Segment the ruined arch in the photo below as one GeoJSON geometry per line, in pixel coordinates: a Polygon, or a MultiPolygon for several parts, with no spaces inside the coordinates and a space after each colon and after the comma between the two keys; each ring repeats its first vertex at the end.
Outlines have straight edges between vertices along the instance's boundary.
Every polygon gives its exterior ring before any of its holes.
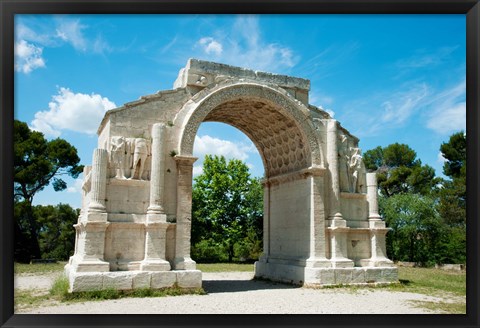
{"type": "Polygon", "coordinates": [[[76,226],[75,252],[65,268],[70,284],[70,291],[94,290],[112,287],[117,289],[162,288],[176,285],[187,288],[202,286],[202,275],[190,257],[191,208],[192,196],[193,144],[199,125],[205,121],[215,121],[229,124],[244,132],[257,147],[264,163],[264,253],[255,264],[255,276],[297,284],[318,285],[384,283],[397,281],[397,269],[386,256],[385,236],[388,231],[378,212],[376,175],[365,172],[357,139],[328,114],[308,102],[310,82],[305,79],[255,71],[222,64],[190,59],[185,68],[181,69],[172,89],[145,96],[106,113],[98,130],[98,146],[93,153],[92,165],[84,168],[82,207],[76,226]],[[132,164],[139,157],[144,165],[139,168],[132,164]]]}

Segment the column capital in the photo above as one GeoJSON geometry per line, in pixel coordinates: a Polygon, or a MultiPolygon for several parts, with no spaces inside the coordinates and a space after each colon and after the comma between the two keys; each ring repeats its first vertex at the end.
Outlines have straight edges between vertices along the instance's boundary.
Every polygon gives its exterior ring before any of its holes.
{"type": "Polygon", "coordinates": [[[198,158],[193,156],[183,155],[176,155],[172,158],[179,164],[184,164],[189,165],[187,164],[193,165],[193,164],[198,158]]]}

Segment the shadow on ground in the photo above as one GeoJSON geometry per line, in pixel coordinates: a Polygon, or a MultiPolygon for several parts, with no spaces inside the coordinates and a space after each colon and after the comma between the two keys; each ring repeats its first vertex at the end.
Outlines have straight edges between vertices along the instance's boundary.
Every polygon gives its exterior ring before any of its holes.
{"type": "Polygon", "coordinates": [[[259,290],[289,289],[301,288],[298,286],[268,281],[251,279],[253,280],[203,280],[203,288],[206,292],[210,294],[215,293],[224,293],[239,292],[259,290]]]}

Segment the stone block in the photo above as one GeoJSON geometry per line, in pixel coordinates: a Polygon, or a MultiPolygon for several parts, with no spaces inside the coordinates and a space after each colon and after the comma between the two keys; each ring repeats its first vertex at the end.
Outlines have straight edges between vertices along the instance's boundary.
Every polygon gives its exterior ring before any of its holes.
{"type": "Polygon", "coordinates": [[[379,282],[383,279],[381,279],[382,275],[382,269],[376,268],[366,268],[365,275],[365,281],[368,283],[372,283],[379,282]]]}
{"type": "Polygon", "coordinates": [[[100,273],[72,273],[70,276],[70,291],[73,292],[99,290],[103,289],[103,282],[104,276],[100,273]]]}
{"type": "Polygon", "coordinates": [[[342,269],[336,268],[335,271],[335,284],[348,284],[352,282],[352,275],[353,269],[342,269]]]}
{"type": "Polygon", "coordinates": [[[352,272],[352,278],[351,283],[365,283],[366,281],[365,276],[366,278],[365,271],[365,270],[361,268],[354,268],[354,269],[352,272]]]}
{"type": "Polygon", "coordinates": [[[103,285],[103,289],[112,288],[119,290],[129,290],[133,288],[133,284],[132,281],[133,275],[129,272],[124,271],[126,272],[116,272],[106,273],[104,274],[103,285]]]}
{"type": "Polygon", "coordinates": [[[382,282],[397,282],[398,280],[398,269],[396,268],[382,268],[382,278],[381,276],[382,282]]]}
{"type": "Polygon", "coordinates": [[[197,270],[187,270],[183,271],[183,270],[175,271],[177,279],[177,283],[179,287],[184,288],[201,288],[202,284],[202,275],[201,271],[197,270]]]}
{"type": "Polygon", "coordinates": [[[331,285],[335,284],[335,273],[334,269],[330,268],[305,268],[305,285],[331,285]]]}
{"type": "Polygon", "coordinates": [[[151,274],[147,272],[138,272],[133,275],[132,281],[132,285],[133,289],[150,288],[151,284],[151,274]]]}
{"type": "Polygon", "coordinates": [[[171,271],[163,271],[161,272],[151,272],[151,282],[150,284],[151,288],[158,289],[162,288],[171,287],[174,285],[177,280],[177,276],[175,272],[171,271]]]}

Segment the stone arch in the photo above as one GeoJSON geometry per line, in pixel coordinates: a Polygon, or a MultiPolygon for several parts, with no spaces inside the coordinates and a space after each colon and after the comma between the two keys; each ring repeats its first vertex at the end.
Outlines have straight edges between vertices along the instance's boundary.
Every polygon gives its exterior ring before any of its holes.
{"type": "MultiPolygon", "coordinates": [[[[386,256],[385,235],[388,231],[378,213],[376,176],[370,173],[365,176],[367,190],[340,188],[339,179],[339,137],[343,134],[356,141],[337,121],[308,103],[309,80],[255,71],[237,67],[191,59],[180,72],[172,90],[161,91],[107,112],[99,129],[99,148],[94,150],[92,165],[84,171],[82,208],[76,228],[76,251],[65,268],[72,292],[113,287],[119,289],[146,288],[162,288],[175,285],[189,289],[202,286],[201,273],[190,256],[191,213],[192,197],[193,145],[200,123],[207,121],[225,122],[244,132],[258,148],[265,167],[264,191],[263,254],[255,264],[255,276],[286,282],[321,285],[397,281],[397,270],[386,256]],[[111,175],[113,148],[104,146],[111,137],[137,138],[139,133],[151,142],[147,155],[151,157],[146,178],[132,176],[127,180],[122,173],[111,175]]],[[[120,156],[119,163],[127,161],[120,156]]]]}
{"type": "Polygon", "coordinates": [[[201,92],[185,105],[177,117],[181,121],[174,124],[181,124],[179,140],[179,154],[183,156],[192,156],[195,136],[201,123],[208,121],[222,122],[234,126],[246,134],[252,141],[258,149],[264,164],[266,178],[289,173],[312,166],[317,167],[324,167],[322,150],[315,135],[315,129],[309,118],[309,110],[297,100],[291,99],[287,92],[281,89],[253,83],[239,83],[234,85],[221,86],[201,92]]]}

